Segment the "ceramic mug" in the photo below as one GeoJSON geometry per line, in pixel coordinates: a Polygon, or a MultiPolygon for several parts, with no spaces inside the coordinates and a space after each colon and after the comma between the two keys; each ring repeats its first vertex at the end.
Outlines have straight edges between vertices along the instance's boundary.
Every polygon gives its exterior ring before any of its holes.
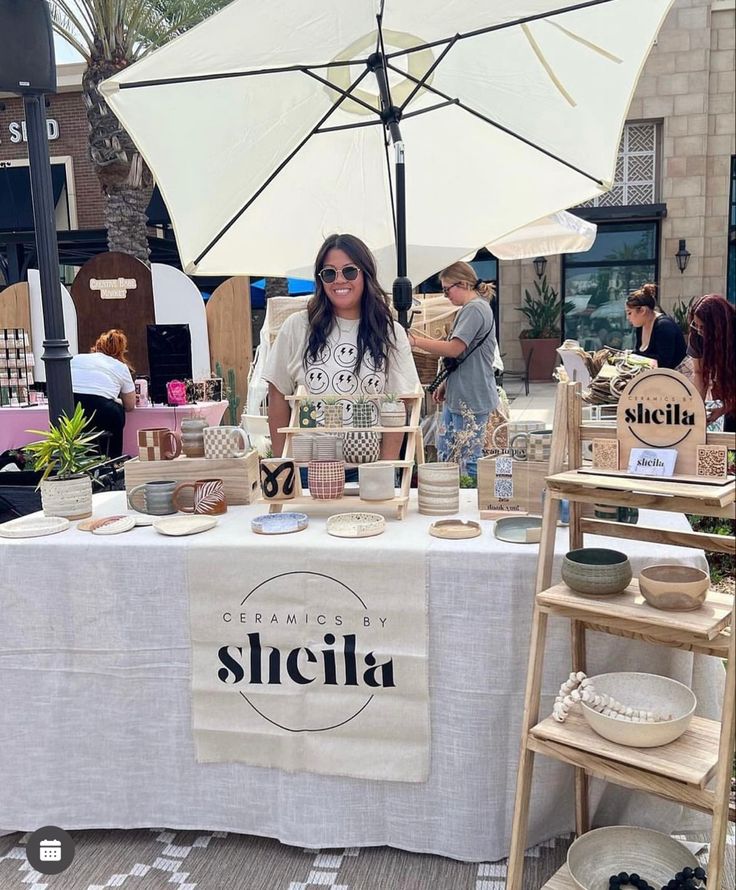
{"type": "Polygon", "coordinates": [[[178,456],[181,450],[180,443],[174,432],[166,428],[147,428],[138,430],[138,439],[139,457],[141,461],[164,460],[170,460],[178,456]]]}
{"type": "Polygon", "coordinates": [[[286,458],[271,458],[260,460],[260,476],[262,493],[265,499],[273,501],[282,501],[294,498],[296,493],[296,470],[294,460],[286,458]]]}
{"type": "Polygon", "coordinates": [[[239,458],[246,455],[249,445],[247,434],[241,427],[233,426],[213,426],[203,429],[205,458],[210,459],[239,458]],[[242,441],[242,448],[237,447],[242,441]]]}
{"type": "Polygon", "coordinates": [[[153,481],[137,485],[129,491],[127,498],[128,506],[139,512],[154,515],[168,515],[176,512],[172,497],[177,485],[176,481],[153,481]]]}
{"type": "Polygon", "coordinates": [[[224,483],[222,479],[205,479],[194,482],[185,482],[177,484],[173,494],[173,503],[176,509],[184,513],[193,513],[199,515],[219,515],[227,512],[227,504],[224,489],[224,483]],[[181,493],[188,489],[192,489],[193,495],[193,504],[181,503],[181,493]]]}

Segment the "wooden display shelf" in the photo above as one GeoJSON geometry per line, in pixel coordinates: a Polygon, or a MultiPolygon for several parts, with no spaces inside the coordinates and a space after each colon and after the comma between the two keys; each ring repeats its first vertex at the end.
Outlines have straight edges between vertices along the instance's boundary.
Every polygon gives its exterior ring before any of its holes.
{"type": "MultiPolygon", "coordinates": [[[[396,468],[413,467],[414,461],[387,459],[380,458],[376,461],[370,462],[365,462],[360,464],[354,463],[343,462],[346,469],[356,469],[363,466],[374,466],[377,464],[391,464],[396,468]]],[[[294,461],[295,465],[299,467],[308,467],[310,461],[294,461]]]]}
{"type": "Polygon", "coordinates": [[[374,432],[379,433],[384,433],[399,432],[403,433],[410,432],[417,432],[420,426],[406,425],[404,426],[386,427],[382,426],[360,427],[327,427],[323,426],[311,427],[305,427],[291,426],[279,428],[277,432],[287,434],[332,434],[345,433],[343,434],[374,432]]]}
{"type": "Polygon", "coordinates": [[[322,508],[338,512],[349,512],[355,510],[363,512],[371,512],[381,508],[396,508],[398,512],[398,518],[403,520],[407,507],[409,498],[402,495],[398,495],[391,499],[379,500],[365,500],[356,495],[344,495],[340,498],[332,499],[320,499],[302,494],[284,501],[258,501],[269,505],[269,512],[274,513],[299,507],[322,508]]]}
{"type": "Polygon", "coordinates": [[[579,890],[579,888],[571,877],[567,864],[565,864],[544,884],[541,890],[579,890]]]}
{"type": "MultiPolygon", "coordinates": [[[[594,732],[581,713],[571,711],[565,723],[559,723],[550,716],[540,722],[530,730],[531,737],[584,751],[587,757],[613,764],[621,764],[702,789],[711,779],[717,767],[720,723],[694,716],[688,729],[680,738],[667,745],[651,748],[628,747],[611,742],[594,732]]],[[[612,766],[610,782],[616,782],[616,768],[612,766]]]]}
{"type": "Polygon", "coordinates": [[[647,479],[651,481],[667,481],[671,483],[682,483],[687,485],[698,484],[702,485],[723,487],[734,481],[734,476],[725,476],[713,477],[693,475],[677,474],[667,478],[652,476],[633,476],[625,470],[618,470],[598,468],[591,466],[578,467],[578,473],[586,475],[597,475],[623,479],[647,479]]]}
{"type": "Polygon", "coordinates": [[[685,635],[713,640],[729,625],[734,606],[734,597],[710,589],[702,608],[688,612],[658,610],[649,605],[640,593],[638,580],[633,580],[623,593],[604,597],[587,596],[575,592],[564,583],[560,583],[538,594],[537,601],[540,607],[546,611],[587,622],[592,621],[604,628],[609,621],[619,628],[621,620],[630,623],[632,632],[640,632],[655,628],[685,635]]]}

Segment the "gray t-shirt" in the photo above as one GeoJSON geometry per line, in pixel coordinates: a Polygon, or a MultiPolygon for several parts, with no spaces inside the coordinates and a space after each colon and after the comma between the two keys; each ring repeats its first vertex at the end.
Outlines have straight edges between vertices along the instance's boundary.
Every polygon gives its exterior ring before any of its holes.
{"type": "Polygon", "coordinates": [[[461,413],[463,403],[475,414],[489,413],[497,408],[498,400],[493,364],[496,342],[494,316],[489,304],[482,298],[478,297],[465,304],[458,312],[448,339],[458,338],[467,344],[467,349],[457,358],[463,362],[447,379],[446,400],[447,407],[454,413],[461,413]],[[482,344],[468,354],[490,329],[491,331],[482,344]]]}

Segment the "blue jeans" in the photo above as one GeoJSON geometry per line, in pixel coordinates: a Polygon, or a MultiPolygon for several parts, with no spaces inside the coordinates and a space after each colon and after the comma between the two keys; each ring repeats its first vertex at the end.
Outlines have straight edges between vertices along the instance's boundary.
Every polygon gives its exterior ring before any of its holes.
{"type": "Polygon", "coordinates": [[[489,416],[488,412],[473,415],[474,428],[466,441],[464,441],[465,422],[462,414],[450,411],[445,404],[442,409],[437,439],[437,449],[439,461],[455,460],[460,464],[460,475],[467,475],[477,480],[477,461],[482,455],[485,438],[486,427],[489,416]]]}

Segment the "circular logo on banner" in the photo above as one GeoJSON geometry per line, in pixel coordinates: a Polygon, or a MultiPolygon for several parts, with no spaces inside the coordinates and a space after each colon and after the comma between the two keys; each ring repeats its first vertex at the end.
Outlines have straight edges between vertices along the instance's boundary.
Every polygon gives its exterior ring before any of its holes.
{"type": "Polygon", "coordinates": [[[688,379],[679,373],[663,369],[643,372],[632,380],[625,388],[620,398],[617,413],[618,435],[627,434],[635,440],[632,444],[656,448],[673,448],[692,438],[704,441],[705,421],[705,411],[702,399],[688,379]]]}
{"type": "Polygon", "coordinates": [[[371,613],[363,599],[344,583],[326,574],[306,571],[296,571],[275,575],[256,586],[243,598],[238,612],[228,613],[225,619],[230,627],[238,626],[237,644],[222,646],[218,652],[218,680],[223,684],[234,687],[248,706],[269,724],[290,732],[323,732],[342,726],[357,718],[370,704],[377,691],[395,686],[393,659],[381,648],[381,633],[387,618],[371,613]]]}

